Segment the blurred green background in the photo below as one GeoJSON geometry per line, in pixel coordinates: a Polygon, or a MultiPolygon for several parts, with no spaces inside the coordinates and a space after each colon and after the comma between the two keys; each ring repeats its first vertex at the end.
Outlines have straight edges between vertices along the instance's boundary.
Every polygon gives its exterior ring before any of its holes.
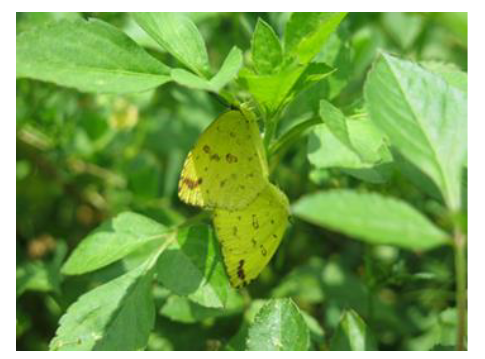
{"type": "MultiPolygon", "coordinates": [[[[62,262],[83,237],[104,220],[124,210],[137,211],[168,225],[179,223],[199,211],[182,204],[177,197],[177,182],[184,158],[202,131],[225,108],[206,93],[168,84],[154,91],[123,96],[85,94],[39,81],[19,79],[16,85],[17,252],[17,350],[45,350],[54,334],[60,317],[74,300],[94,286],[118,275],[125,269],[118,264],[85,276],[66,279],[58,272],[62,262]]],[[[371,247],[338,234],[295,220],[271,263],[256,281],[243,291],[246,316],[257,307],[259,298],[292,297],[303,311],[311,316],[313,347],[325,350],[344,309],[354,309],[373,329],[379,348],[383,350],[424,350],[452,348],[455,344],[456,318],[454,303],[453,255],[449,248],[438,249],[425,254],[409,252],[386,246],[371,247]]],[[[321,95],[349,113],[362,106],[362,85],[369,67],[380,49],[417,61],[439,63],[467,72],[467,13],[350,13],[317,58],[340,68],[338,74],[321,83],[321,95]]],[[[302,140],[287,152],[275,172],[273,182],[285,190],[291,202],[305,194],[319,189],[364,187],[405,199],[439,223],[444,209],[439,202],[421,193],[407,179],[395,174],[385,184],[368,184],[337,170],[312,170],[306,156],[306,139],[302,140]]],[[[242,309],[220,318],[209,315],[194,322],[184,323],[161,311],[148,350],[184,349],[219,349],[234,340],[244,318],[242,309]]],[[[219,65],[234,44],[249,53],[251,38],[258,16],[270,23],[281,35],[288,17],[287,13],[194,13],[189,15],[203,34],[212,64],[219,65]]],[[[174,59],[161,51],[128,15],[123,13],[17,13],[17,33],[63,18],[97,17],[120,28],[169,66],[174,59]]],[[[303,97],[295,101],[285,114],[282,127],[302,114],[307,99],[303,97]]],[[[160,288],[156,293],[160,307],[166,306],[167,294],[160,288]]],[[[232,91],[241,91],[235,83],[232,91]]]]}

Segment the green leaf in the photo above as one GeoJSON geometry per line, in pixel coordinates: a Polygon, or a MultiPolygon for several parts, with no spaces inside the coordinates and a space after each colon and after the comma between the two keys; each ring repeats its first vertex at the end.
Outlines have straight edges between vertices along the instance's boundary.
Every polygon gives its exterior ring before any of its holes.
{"type": "Polygon", "coordinates": [[[405,13],[401,12],[384,12],[382,15],[382,22],[384,27],[390,35],[393,40],[399,45],[401,49],[409,49],[415,42],[420,34],[423,30],[425,21],[423,16],[418,14],[405,13]]]}
{"type": "Polygon", "coordinates": [[[343,314],[336,332],[331,340],[330,349],[333,351],[375,351],[377,348],[374,337],[361,317],[353,310],[346,310],[343,314]]]}
{"type": "Polygon", "coordinates": [[[356,152],[350,139],[350,136],[348,131],[345,117],[341,111],[330,103],[322,99],[320,102],[319,112],[320,116],[328,128],[337,139],[345,146],[350,150],[356,152]]]}
{"type": "Polygon", "coordinates": [[[392,156],[381,133],[367,117],[345,119],[339,110],[335,109],[333,113],[326,111],[322,116],[327,123],[315,126],[309,137],[308,144],[308,161],[318,169],[329,168],[338,168],[355,177],[373,183],[381,183],[387,181],[390,175],[392,156]],[[333,131],[329,128],[332,122],[333,131]],[[342,139],[337,138],[337,133],[342,139]]]}
{"type": "Polygon", "coordinates": [[[210,73],[210,69],[207,52],[204,40],[194,23],[186,16],[176,13],[146,12],[132,13],[136,21],[152,38],[179,61],[198,75],[204,78],[208,77],[210,73]]]}
{"type": "Polygon", "coordinates": [[[60,320],[60,324],[55,337],[50,344],[50,350],[139,350],[145,347],[151,330],[154,324],[155,314],[154,305],[151,294],[153,272],[151,266],[154,258],[150,258],[147,262],[122,276],[98,287],[83,295],[73,304],[69,307],[66,313],[60,320]]]}
{"type": "Polygon", "coordinates": [[[171,71],[171,76],[174,81],[183,86],[195,89],[207,91],[214,91],[209,81],[204,78],[200,77],[197,75],[184,69],[176,68],[171,71]]]}
{"type": "Polygon", "coordinates": [[[225,308],[209,308],[193,302],[187,298],[174,295],[170,296],[160,310],[160,314],[169,318],[174,321],[185,323],[193,323],[200,322],[206,319],[233,315],[241,312],[244,307],[244,301],[242,296],[232,289],[228,294],[227,302],[225,308]]]}
{"type": "Polygon", "coordinates": [[[328,77],[330,79],[334,74],[336,70],[324,63],[314,62],[309,64],[308,64],[296,83],[293,87],[291,91],[291,98],[299,95],[299,94],[318,82],[328,77]]]}
{"type": "Polygon", "coordinates": [[[64,20],[77,20],[82,19],[81,13],[77,12],[23,12],[21,13],[17,13],[17,23],[16,29],[18,33],[25,31],[34,29],[39,26],[47,24],[53,22],[64,20]]]}
{"type": "Polygon", "coordinates": [[[328,38],[336,29],[347,13],[312,13],[310,12],[302,13],[294,12],[286,26],[284,39],[285,47],[285,57],[293,57],[297,58],[300,64],[305,64],[310,62],[319,52],[321,48],[325,43],[328,38]]]}
{"type": "Polygon", "coordinates": [[[438,228],[419,212],[405,202],[395,199],[382,196],[378,194],[367,194],[354,192],[350,190],[334,190],[305,196],[296,202],[293,208],[295,215],[309,222],[338,231],[372,244],[380,244],[393,245],[412,250],[426,250],[450,243],[448,235],[438,228]]]}
{"type": "Polygon", "coordinates": [[[220,308],[225,306],[229,287],[223,264],[223,260],[215,236],[210,226],[202,225],[179,229],[177,240],[160,256],[157,266],[158,279],[165,287],[177,295],[186,296],[193,301],[205,307],[220,308]]]}
{"type": "Polygon", "coordinates": [[[467,73],[460,70],[454,65],[440,62],[435,62],[428,61],[424,62],[419,63],[430,71],[441,76],[448,84],[457,88],[466,93],[467,93],[468,84],[467,83],[467,73]]]}
{"type": "Polygon", "coordinates": [[[16,49],[17,69],[17,77],[26,77],[44,81],[50,81],[62,86],[74,87],[82,91],[100,93],[104,92],[117,94],[143,91],[154,88],[170,80],[168,68],[150,55],[122,32],[115,27],[101,21],[92,19],[88,21],[83,20],[73,21],[61,21],[38,27],[30,31],[24,32],[17,36],[16,49]]]}
{"type": "Polygon", "coordinates": [[[371,119],[389,138],[392,144],[409,160],[434,180],[441,190],[449,208],[456,211],[460,206],[460,186],[461,174],[467,154],[467,97],[465,93],[451,86],[439,76],[425,70],[416,64],[383,54],[378,60],[369,74],[365,87],[365,96],[371,119]]]}
{"type": "Polygon", "coordinates": [[[344,88],[349,84],[352,73],[355,71],[355,65],[353,62],[353,54],[354,50],[347,39],[335,32],[330,35],[330,36],[313,61],[316,62],[322,62],[335,69],[336,73],[327,79],[325,85],[327,93],[325,98],[332,99],[339,95],[344,88]]]}
{"type": "Polygon", "coordinates": [[[246,346],[247,350],[258,351],[303,351],[308,349],[310,343],[310,339],[308,327],[303,317],[295,303],[290,299],[272,299],[263,306],[256,315],[254,322],[249,328],[246,346]]]}
{"type": "Polygon", "coordinates": [[[210,80],[211,87],[217,92],[221,90],[225,86],[236,77],[243,64],[243,57],[242,52],[238,47],[234,46],[229,53],[217,74],[210,80]]]}
{"type": "Polygon", "coordinates": [[[270,25],[260,18],[258,18],[252,41],[252,57],[254,64],[257,73],[264,75],[278,72],[283,60],[283,52],[280,41],[278,37],[270,25]]]}
{"type": "Polygon", "coordinates": [[[173,80],[181,85],[188,87],[207,91],[218,92],[231,81],[236,77],[242,65],[242,53],[240,49],[234,46],[226,58],[220,70],[210,81],[203,78],[183,69],[172,69],[171,74],[173,80]]]}
{"type": "Polygon", "coordinates": [[[281,71],[277,74],[269,75],[257,75],[247,71],[241,71],[240,78],[243,84],[248,90],[257,102],[265,109],[268,114],[271,114],[278,110],[282,105],[288,102],[288,95],[302,74],[305,70],[305,66],[299,66],[281,71]]]}
{"type": "Polygon", "coordinates": [[[138,214],[130,212],[125,212],[118,215],[107,223],[104,224],[83,240],[67,260],[62,269],[63,274],[73,275],[85,273],[105,266],[119,260],[148,243],[159,241],[162,243],[168,230],[162,225],[148,218],[138,214]]]}

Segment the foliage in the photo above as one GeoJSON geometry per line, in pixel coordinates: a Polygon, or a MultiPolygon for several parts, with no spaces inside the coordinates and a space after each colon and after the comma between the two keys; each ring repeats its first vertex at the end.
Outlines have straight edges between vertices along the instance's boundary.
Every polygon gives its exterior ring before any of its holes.
{"type": "Polygon", "coordinates": [[[18,13],[17,18],[17,154],[17,350],[429,350],[464,349],[466,341],[467,100],[467,16],[461,13],[78,13],[18,13]],[[229,284],[216,232],[210,223],[211,212],[184,205],[177,197],[177,183],[185,156],[207,125],[229,107],[246,102],[251,106],[260,123],[271,181],[289,197],[292,212],[291,223],[274,258],[255,281],[238,291],[229,284]]]}

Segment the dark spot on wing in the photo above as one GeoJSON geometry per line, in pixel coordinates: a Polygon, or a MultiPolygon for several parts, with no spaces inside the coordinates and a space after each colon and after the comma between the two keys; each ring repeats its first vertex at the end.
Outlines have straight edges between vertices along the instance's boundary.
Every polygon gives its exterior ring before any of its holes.
{"type": "Polygon", "coordinates": [[[275,238],[276,240],[277,236],[276,234],[272,234],[273,238],[275,238]]]}
{"type": "Polygon", "coordinates": [[[186,185],[189,189],[193,189],[200,185],[202,182],[202,178],[200,178],[197,180],[192,180],[188,178],[182,178],[182,183],[186,185]]]}
{"type": "Polygon", "coordinates": [[[234,163],[238,162],[238,158],[236,156],[229,153],[226,156],[226,161],[229,163],[234,163]]]}
{"type": "Polygon", "coordinates": [[[275,223],[273,219],[271,219],[271,224],[274,224],[275,223]]]}
{"type": "Polygon", "coordinates": [[[259,223],[255,214],[253,214],[252,217],[252,222],[253,228],[258,229],[259,227],[259,223]]]}
{"type": "Polygon", "coordinates": [[[237,271],[237,274],[240,279],[244,281],[245,278],[245,274],[243,269],[244,261],[245,260],[240,260],[237,271]]]}
{"type": "Polygon", "coordinates": [[[208,167],[206,167],[208,166],[204,167],[204,171],[208,171],[208,167]]]}
{"type": "Polygon", "coordinates": [[[241,220],[242,217],[240,216],[236,217],[239,219],[237,220],[241,220]]]}
{"type": "Polygon", "coordinates": [[[226,180],[222,180],[220,183],[220,186],[221,188],[224,187],[224,186],[226,182],[226,180]]]}
{"type": "Polygon", "coordinates": [[[237,236],[238,230],[236,226],[234,226],[233,229],[233,235],[236,236],[237,236]]]}
{"type": "Polygon", "coordinates": [[[211,160],[220,161],[220,156],[218,154],[214,153],[215,154],[212,154],[210,158],[211,160]]]}
{"type": "Polygon", "coordinates": [[[203,151],[208,154],[209,154],[211,150],[209,146],[208,145],[204,145],[203,147],[203,151]]]}
{"type": "Polygon", "coordinates": [[[244,190],[245,188],[245,186],[243,185],[238,186],[240,187],[240,189],[244,190]]]}
{"type": "Polygon", "coordinates": [[[253,247],[256,247],[257,243],[255,239],[253,237],[251,240],[253,247]]]}
{"type": "Polygon", "coordinates": [[[235,138],[236,137],[235,133],[231,131],[230,133],[230,137],[235,138]]]}
{"type": "Polygon", "coordinates": [[[262,245],[260,245],[261,253],[264,257],[265,256],[267,255],[267,251],[265,247],[262,245]]]}

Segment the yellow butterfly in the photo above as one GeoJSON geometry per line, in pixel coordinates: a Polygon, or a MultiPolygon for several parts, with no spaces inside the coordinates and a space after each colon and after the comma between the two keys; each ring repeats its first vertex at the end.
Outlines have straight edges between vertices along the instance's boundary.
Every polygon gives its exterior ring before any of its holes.
{"type": "Polygon", "coordinates": [[[213,220],[217,236],[221,244],[226,269],[232,286],[237,288],[246,285],[252,280],[257,277],[271,259],[279,245],[288,224],[289,212],[289,203],[286,195],[273,185],[268,183],[265,189],[257,195],[256,199],[245,208],[237,210],[214,209],[213,220]]]}
{"type": "Polygon", "coordinates": [[[268,182],[268,170],[266,157],[256,120],[250,111],[242,107],[241,110],[231,110],[221,115],[203,132],[195,146],[186,158],[179,182],[179,198],[188,204],[208,208],[240,209],[248,205],[264,188],[268,182]]]}

